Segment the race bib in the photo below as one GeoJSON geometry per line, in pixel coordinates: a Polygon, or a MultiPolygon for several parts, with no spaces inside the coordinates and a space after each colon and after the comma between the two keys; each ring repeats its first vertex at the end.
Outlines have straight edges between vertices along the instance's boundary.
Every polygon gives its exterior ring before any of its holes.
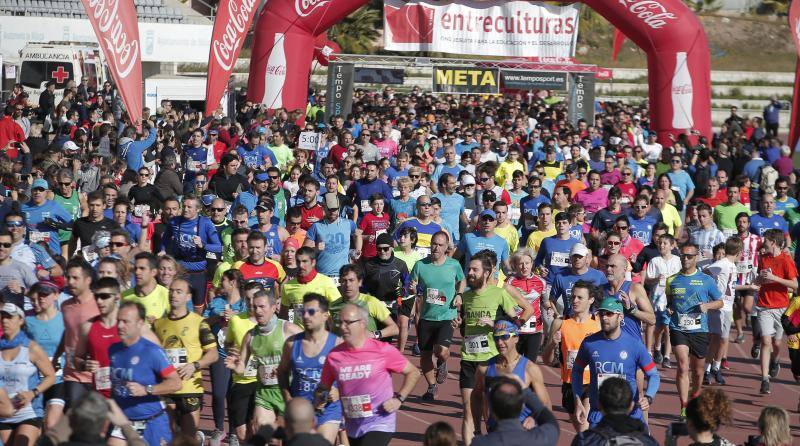
{"type": "Polygon", "coordinates": [[[111,389],[110,367],[101,367],[96,370],[94,374],[95,386],[95,390],[107,390],[111,389]]]}
{"type": "Polygon", "coordinates": [[[446,296],[437,289],[432,288],[428,288],[426,294],[426,303],[434,305],[444,306],[446,302],[446,296]]]}
{"type": "Polygon", "coordinates": [[[360,205],[360,209],[361,213],[363,213],[370,212],[372,209],[369,203],[369,200],[361,200],[360,205]]]}
{"type": "Polygon", "coordinates": [[[31,231],[29,232],[30,242],[34,243],[41,242],[48,242],[49,244],[50,237],[50,233],[48,232],[35,231],[31,231]]]}
{"type": "Polygon", "coordinates": [[[463,212],[468,220],[470,220],[473,214],[473,211],[475,210],[469,209],[465,209],[463,212]]]}
{"type": "Polygon", "coordinates": [[[429,247],[419,247],[419,246],[414,248],[415,251],[423,258],[427,257],[429,256],[431,251],[429,247]]]}
{"type": "Polygon", "coordinates": [[[682,330],[698,330],[702,328],[701,319],[701,313],[689,313],[685,314],[678,314],[678,327],[682,330]]]}
{"type": "Polygon", "coordinates": [[[244,377],[251,378],[258,376],[258,364],[257,360],[253,357],[251,357],[246,366],[244,372],[242,376],[244,377]]]}
{"type": "Polygon", "coordinates": [[[339,276],[332,276],[330,277],[334,283],[336,287],[339,287],[340,285],[340,281],[339,276]]]}
{"type": "Polygon", "coordinates": [[[521,217],[521,209],[512,207],[509,210],[509,218],[514,222],[518,222],[521,217]]]}
{"type": "MultiPolygon", "coordinates": [[[[56,377],[60,377],[63,376],[63,368],[59,362],[55,371],[55,375],[56,377]]],[[[48,359],[51,364],[52,364],[53,360],[53,357],[49,357],[48,359]]]]}
{"type": "Polygon", "coordinates": [[[569,254],[560,252],[552,252],[551,257],[550,266],[557,266],[564,267],[569,266],[569,254]]]}
{"type": "Polygon", "coordinates": [[[489,353],[490,351],[488,335],[482,334],[484,335],[479,335],[467,336],[464,341],[465,352],[469,354],[482,354],[489,353]]]}
{"type": "Polygon", "coordinates": [[[173,366],[177,366],[189,363],[188,362],[187,350],[184,348],[172,348],[168,349],[164,349],[168,359],[173,366]]]}
{"type": "Polygon", "coordinates": [[[187,163],[187,170],[195,172],[199,171],[203,169],[204,163],[200,161],[190,160],[189,159],[187,163]]]}
{"type": "Polygon", "coordinates": [[[364,395],[360,395],[341,398],[343,411],[347,418],[365,418],[373,416],[373,409],[369,393],[364,395]]]}
{"type": "Polygon", "coordinates": [[[293,305],[288,311],[288,321],[293,324],[295,320],[300,320],[302,317],[303,310],[303,306],[301,305],[293,305]]]}
{"type": "Polygon", "coordinates": [[[523,333],[535,333],[536,331],[537,320],[535,315],[534,315],[526,321],[527,322],[521,326],[523,327],[520,327],[520,332],[523,333]]]}
{"type": "Polygon", "coordinates": [[[269,386],[274,386],[278,384],[277,371],[277,365],[267,365],[263,364],[258,366],[258,372],[259,380],[262,385],[269,386]]]}
{"type": "Polygon", "coordinates": [[[572,370],[576,358],[578,353],[578,350],[568,350],[567,355],[566,362],[566,366],[567,370],[572,370]]]}
{"type": "Polygon", "coordinates": [[[620,374],[608,374],[598,373],[597,376],[597,385],[598,391],[602,385],[604,381],[610,378],[618,378],[625,379],[625,376],[620,374]]]}
{"type": "Polygon", "coordinates": [[[219,347],[221,348],[225,348],[226,333],[226,329],[224,328],[220,328],[217,333],[217,338],[219,347]]]}
{"type": "Polygon", "coordinates": [[[749,263],[745,262],[737,262],[736,265],[737,273],[740,274],[746,274],[750,272],[753,268],[753,265],[749,263]]]}

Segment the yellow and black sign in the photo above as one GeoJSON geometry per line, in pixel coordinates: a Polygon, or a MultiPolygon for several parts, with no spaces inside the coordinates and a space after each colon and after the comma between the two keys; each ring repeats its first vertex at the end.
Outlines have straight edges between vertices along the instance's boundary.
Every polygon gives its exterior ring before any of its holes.
{"type": "Polygon", "coordinates": [[[438,93],[456,93],[479,94],[495,94],[499,92],[499,70],[492,68],[458,67],[446,66],[435,66],[433,69],[433,92],[438,93]]]}

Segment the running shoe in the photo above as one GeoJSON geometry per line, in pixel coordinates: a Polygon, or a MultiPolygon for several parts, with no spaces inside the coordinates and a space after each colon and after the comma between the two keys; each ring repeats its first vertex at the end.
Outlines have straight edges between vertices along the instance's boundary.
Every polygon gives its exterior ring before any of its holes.
{"type": "Polygon", "coordinates": [[[681,422],[685,422],[686,420],[686,408],[684,407],[682,407],[679,414],[679,419],[681,422]]]}
{"type": "Polygon", "coordinates": [[[723,387],[726,383],[726,382],[724,378],[720,369],[712,369],[711,374],[714,378],[716,382],[719,385],[723,385],[723,387]]]}
{"type": "Polygon", "coordinates": [[[444,384],[447,379],[448,374],[448,370],[447,361],[443,361],[438,364],[436,371],[436,382],[439,384],[444,384]]]}
{"type": "Polygon", "coordinates": [[[780,363],[777,361],[771,361],[769,367],[768,373],[771,378],[776,378],[778,375],[780,371],[780,363]]]}
{"type": "Polygon", "coordinates": [[[663,368],[668,369],[672,369],[672,366],[670,358],[667,356],[665,356],[661,364],[663,368]]]}
{"type": "Polygon", "coordinates": [[[434,401],[435,399],[435,395],[437,390],[437,386],[436,384],[433,384],[429,385],[427,390],[425,394],[423,394],[422,399],[422,400],[427,401],[434,401]]]}
{"type": "Polygon", "coordinates": [[[197,430],[196,436],[198,443],[199,446],[204,446],[205,442],[205,435],[201,430],[197,430]]]}
{"type": "Polygon", "coordinates": [[[734,343],[741,344],[745,341],[744,340],[745,337],[743,333],[741,333],[735,338],[734,343]]]}
{"type": "Polygon", "coordinates": [[[754,343],[753,347],[751,349],[750,353],[752,358],[754,359],[758,359],[760,355],[761,347],[760,348],[760,343],[754,343]]]}
{"type": "Polygon", "coordinates": [[[412,348],[412,355],[417,357],[421,355],[421,353],[419,345],[415,343],[412,348]]]}
{"type": "Polygon", "coordinates": [[[711,383],[711,372],[707,371],[705,371],[703,377],[702,382],[704,386],[709,386],[711,383]]]}
{"type": "Polygon", "coordinates": [[[656,364],[660,364],[663,360],[663,356],[661,352],[658,350],[657,350],[653,352],[653,360],[656,364]]]}
{"type": "Polygon", "coordinates": [[[763,394],[770,394],[770,383],[768,379],[764,379],[761,383],[760,389],[760,393],[763,394]]]}
{"type": "Polygon", "coordinates": [[[209,442],[210,440],[210,446],[220,446],[225,437],[225,433],[223,431],[217,430],[215,429],[212,433],[209,442]]]}
{"type": "Polygon", "coordinates": [[[723,358],[721,362],[721,369],[726,370],[730,370],[730,367],[729,362],[727,358],[723,358]]]}
{"type": "Polygon", "coordinates": [[[228,441],[229,446],[238,446],[240,445],[238,437],[234,433],[230,433],[228,436],[227,443],[228,441]]]}

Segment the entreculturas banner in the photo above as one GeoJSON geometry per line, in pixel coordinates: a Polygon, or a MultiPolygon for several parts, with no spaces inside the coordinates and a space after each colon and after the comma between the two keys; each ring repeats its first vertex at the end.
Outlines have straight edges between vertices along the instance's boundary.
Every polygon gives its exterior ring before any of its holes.
{"type": "Polygon", "coordinates": [[[578,28],[579,4],[555,5],[534,2],[493,0],[484,2],[474,2],[466,1],[437,3],[421,1],[384,0],[384,45],[386,50],[401,51],[431,51],[470,55],[514,56],[537,57],[574,57],[578,28]]]}

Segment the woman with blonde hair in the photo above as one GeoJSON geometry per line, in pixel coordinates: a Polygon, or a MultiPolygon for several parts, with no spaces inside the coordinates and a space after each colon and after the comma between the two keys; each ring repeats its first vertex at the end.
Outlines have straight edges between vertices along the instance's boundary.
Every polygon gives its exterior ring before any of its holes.
{"type": "Polygon", "coordinates": [[[514,252],[509,260],[514,273],[507,278],[504,287],[515,299],[524,299],[533,309],[533,314],[519,329],[518,351],[524,356],[535,364],[542,343],[543,333],[542,308],[543,304],[541,299],[545,286],[545,281],[535,273],[533,268],[535,255],[530,248],[521,248],[514,252]]]}
{"type": "Polygon", "coordinates": [[[769,406],[762,409],[761,413],[758,420],[758,425],[761,436],[761,440],[760,445],[767,446],[788,446],[792,444],[792,438],[790,430],[790,422],[788,412],[784,409],[779,407],[769,406]]]}
{"type": "Polygon", "coordinates": [[[167,255],[159,256],[158,267],[158,271],[157,282],[168,289],[174,279],[184,274],[184,270],[173,257],[167,255]]]}

